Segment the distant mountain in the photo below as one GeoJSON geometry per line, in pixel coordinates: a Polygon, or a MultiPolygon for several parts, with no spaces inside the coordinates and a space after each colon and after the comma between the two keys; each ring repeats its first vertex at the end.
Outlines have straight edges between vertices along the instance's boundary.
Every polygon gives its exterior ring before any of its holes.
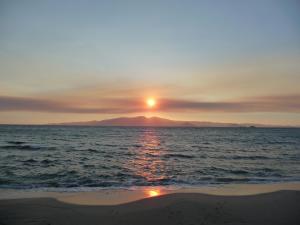
{"type": "Polygon", "coordinates": [[[179,121],[173,120],[157,117],[149,117],[149,118],[142,116],[138,116],[136,117],[123,117],[117,118],[98,121],[75,122],[63,123],[53,123],[48,125],[54,125],[77,126],[123,126],[146,127],[270,127],[272,126],[260,124],[248,124],[226,123],[209,122],[191,121],[179,121]]]}

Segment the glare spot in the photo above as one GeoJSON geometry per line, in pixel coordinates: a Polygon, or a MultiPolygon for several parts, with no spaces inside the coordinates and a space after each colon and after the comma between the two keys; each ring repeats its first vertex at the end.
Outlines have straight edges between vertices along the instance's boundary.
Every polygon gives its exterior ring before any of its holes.
{"type": "Polygon", "coordinates": [[[159,195],[159,192],[154,190],[149,190],[148,193],[149,197],[154,197],[159,195]]]}
{"type": "Polygon", "coordinates": [[[155,106],[156,104],[156,100],[152,98],[148,98],[150,99],[147,99],[146,104],[147,102],[147,106],[151,108],[155,106]]]}

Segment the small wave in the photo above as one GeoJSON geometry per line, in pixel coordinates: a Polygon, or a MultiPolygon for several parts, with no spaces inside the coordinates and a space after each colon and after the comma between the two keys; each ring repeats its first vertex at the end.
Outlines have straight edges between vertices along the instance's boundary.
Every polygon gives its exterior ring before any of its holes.
{"type": "Polygon", "coordinates": [[[228,171],[234,174],[247,174],[250,172],[243,170],[232,170],[228,171]]]}
{"type": "Polygon", "coordinates": [[[19,141],[7,141],[8,144],[12,144],[17,145],[25,144],[27,142],[19,141]]]}
{"type": "Polygon", "coordinates": [[[265,168],[261,169],[265,172],[272,172],[277,171],[275,169],[267,168],[265,168]]]}
{"type": "Polygon", "coordinates": [[[41,148],[40,146],[26,145],[8,145],[4,146],[0,146],[3,148],[8,149],[12,149],[27,150],[37,150],[41,148]]]}
{"type": "MultiPolygon", "coordinates": [[[[248,174],[249,172],[245,170],[240,169],[239,171],[239,169],[235,170],[236,169],[231,169],[216,167],[210,167],[210,169],[208,169],[214,171],[218,172],[229,173],[239,175],[244,174],[248,174]]],[[[203,171],[198,171],[201,172],[203,173],[203,171]]],[[[207,172],[210,173],[208,170],[207,172]]]]}
{"type": "Polygon", "coordinates": [[[174,154],[166,154],[162,156],[165,158],[185,158],[190,159],[191,158],[195,158],[195,157],[191,155],[180,154],[176,154],[172,153],[174,154]]]}
{"type": "Polygon", "coordinates": [[[45,174],[41,174],[37,177],[42,180],[55,179],[58,177],[62,177],[66,176],[61,174],[55,173],[43,173],[45,174]]]}
{"type": "Polygon", "coordinates": [[[283,175],[277,172],[267,172],[269,173],[262,172],[258,172],[254,174],[259,177],[283,177],[283,175]]]}
{"type": "Polygon", "coordinates": [[[140,144],[134,144],[131,146],[138,148],[142,147],[142,145],[140,144]]]}
{"type": "Polygon", "coordinates": [[[120,155],[130,156],[134,156],[135,154],[131,152],[123,152],[125,153],[121,152],[120,155]]]}
{"type": "Polygon", "coordinates": [[[12,183],[13,182],[9,179],[3,178],[0,177],[0,185],[8,185],[12,183]]]}
{"type": "Polygon", "coordinates": [[[37,150],[43,148],[40,146],[26,145],[25,145],[18,146],[18,149],[31,150],[37,150]]]}
{"type": "Polygon", "coordinates": [[[155,178],[151,179],[147,180],[148,181],[144,184],[147,185],[167,185],[171,183],[172,183],[172,179],[168,178],[155,178]]]}
{"type": "Polygon", "coordinates": [[[257,170],[255,173],[256,176],[261,177],[283,177],[283,176],[282,172],[278,169],[264,168],[257,170]]]}
{"type": "Polygon", "coordinates": [[[85,168],[95,168],[95,165],[86,164],[82,166],[85,168]]]}
{"type": "Polygon", "coordinates": [[[296,144],[296,142],[290,141],[269,141],[268,144],[272,144],[276,145],[279,144],[277,145],[288,144],[296,144]]]}
{"type": "Polygon", "coordinates": [[[86,150],[86,151],[94,153],[99,151],[98,150],[90,148],[86,150]]]}
{"type": "Polygon", "coordinates": [[[218,182],[247,182],[251,180],[248,178],[235,178],[225,177],[222,177],[214,179],[218,182]]]}
{"type": "Polygon", "coordinates": [[[54,162],[54,161],[47,159],[43,160],[40,162],[43,164],[49,164],[54,162]]]}
{"type": "Polygon", "coordinates": [[[146,153],[147,156],[152,157],[158,157],[160,155],[150,153],[146,153]]]}
{"type": "Polygon", "coordinates": [[[8,149],[25,150],[53,150],[57,149],[54,147],[50,147],[35,145],[22,145],[16,144],[14,145],[6,145],[0,146],[0,148],[4,149],[8,149]]]}
{"type": "Polygon", "coordinates": [[[272,159],[270,157],[262,156],[233,156],[232,159],[248,159],[252,160],[263,159],[272,159]]]}
{"type": "Polygon", "coordinates": [[[21,162],[28,163],[35,163],[39,161],[32,159],[27,159],[29,160],[25,160],[21,162]]]}
{"type": "Polygon", "coordinates": [[[105,144],[102,146],[111,147],[117,147],[119,145],[113,144],[105,144]]]}
{"type": "Polygon", "coordinates": [[[99,149],[91,148],[77,148],[73,147],[73,148],[69,150],[70,152],[77,151],[87,152],[94,153],[105,153],[105,151],[99,149]]]}
{"type": "Polygon", "coordinates": [[[114,174],[114,176],[122,178],[128,177],[128,174],[122,172],[118,172],[114,174]]]}

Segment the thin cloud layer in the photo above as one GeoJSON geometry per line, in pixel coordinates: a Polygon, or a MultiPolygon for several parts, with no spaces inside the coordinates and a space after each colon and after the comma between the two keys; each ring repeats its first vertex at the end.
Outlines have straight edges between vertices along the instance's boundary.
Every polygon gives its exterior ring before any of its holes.
{"type": "MultiPolygon", "coordinates": [[[[132,98],[122,98],[100,99],[96,103],[85,105],[84,102],[70,102],[55,100],[32,98],[18,97],[4,96],[0,96],[0,111],[26,111],[41,112],[64,113],[91,114],[110,114],[133,113],[145,112],[148,110],[143,100],[132,98]]],[[[234,112],[284,112],[295,113],[300,112],[300,95],[291,95],[287,96],[267,96],[257,97],[250,99],[249,98],[235,101],[216,101],[212,102],[202,101],[194,101],[178,99],[158,99],[158,105],[154,110],[158,112],[227,112],[227,113],[234,112]]]]}

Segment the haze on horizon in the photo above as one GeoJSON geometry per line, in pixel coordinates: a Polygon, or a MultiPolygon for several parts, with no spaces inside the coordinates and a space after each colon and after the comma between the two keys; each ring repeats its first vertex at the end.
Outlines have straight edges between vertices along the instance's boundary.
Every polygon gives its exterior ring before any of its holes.
{"type": "Polygon", "coordinates": [[[98,120],[123,116],[157,116],[176,120],[293,125],[300,125],[300,2],[296,0],[211,1],[207,0],[196,1],[154,1],[80,1],[37,0],[21,1],[0,0],[0,123],[51,123],[98,120]],[[147,107],[147,101],[150,97],[156,101],[155,107],[147,107]]]}

